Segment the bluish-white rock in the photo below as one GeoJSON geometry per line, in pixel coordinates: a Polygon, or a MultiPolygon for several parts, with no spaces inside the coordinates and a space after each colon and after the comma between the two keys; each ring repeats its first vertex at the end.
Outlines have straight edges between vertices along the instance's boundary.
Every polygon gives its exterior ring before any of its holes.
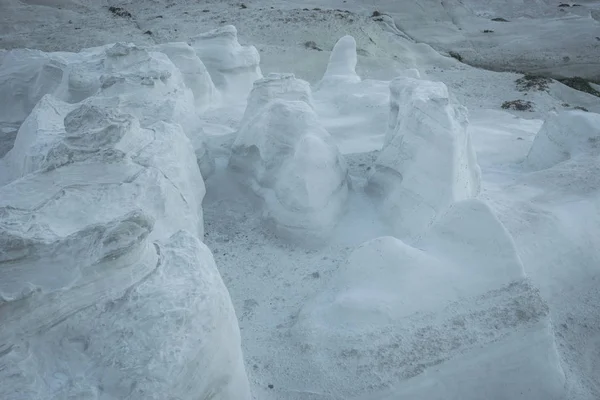
{"type": "Polygon", "coordinates": [[[94,96],[78,104],[68,104],[46,94],[20,129],[14,147],[1,162],[10,166],[6,184],[0,187],[0,382],[0,399],[175,399],[180,398],[251,399],[242,357],[239,330],[231,300],[208,249],[200,241],[204,234],[201,204],[205,190],[192,145],[180,126],[158,120],[144,129],[133,115],[114,108],[106,108],[103,99],[94,96]]]}
{"type": "Polygon", "coordinates": [[[600,114],[581,111],[565,111],[551,116],[545,121],[540,130],[536,135],[525,161],[527,167],[534,170],[542,170],[579,156],[590,156],[597,157],[600,153],[600,114]]]}
{"type": "MultiPolygon", "coordinates": [[[[71,104],[83,101],[93,96],[98,104],[102,102],[105,107],[118,108],[137,117],[144,128],[158,121],[180,124],[201,154],[205,136],[200,124],[199,114],[218,102],[219,96],[204,65],[190,46],[184,43],[168,43],[145,48],[126,43],[118,43],[94,48],[85,49],[78,53],[68,53],[64,52],[46,53],[30,50],[13,50],[6,53],[0,66],[0,99],[5,99],[6,106],[0,112],[0,120],[9,128],[20,125],[31,112],[44,95],[51,94],[58,99],[71,104]]],[[[10,149],[10,140],[3,137],[2,148],[10,149]]],[[[198,160],[202,164],[211,163],[210,160],[198,160]]]]}
{"type": "Polygon", "coordinates": [[[190,39],[190,44],[205,65],[215,85],[228,100],[245,100],[252,87],[254,81],[263,77],[259,66],[260,56],[255,46],[241,46],[237,37],[237,29],[232,25],[227,25],[196,36],[190,39]]]}
{"type": "Polygon", "coordinates": [[[153,228],[151,218],[143,213],[136,212],[105,223],[91,226],[69,237],[51,242],[23,243],[22,251],[9,261],[3,260],[2,283],[27,282],[25,275],[15,275],[37,257],[42,256],[48,264],[40,264],[29,286],[12,298],[1,289],[2,311],[0,315],[0,398],[5,399],[172,399],[200,397],[223,400],[251,398],[241,356],[239,330],[231,301],[208,248],[191,234],[181,231],[162,241],[152,243],[147,237],[153,228]],[[51,275],[49,269],[61,263],[75,265],[72,275],[51,275]]]}
{"type": "Polygon", "coordinates": [[[361,81],[360,77],[356,73],[355,69],[357,64],[356,41],[352,36],[346,35],[337,41],[331,53],[325,74],[319,84],[319,88],[335,86],[342,84],[357,83],[361,81]]]}
{"type": "Polygon", "coordinates": [[[308,104],[312,108],[314,108],[312,98],[312,91],[309,83],[301,79],[297,79],[293,73],[269,73],[266,77],[259,79],[254,82],[252,90],[249,95],[244,115],[239,125],[242,126],[258,113],[261,109],[271,101],[277,99],[295,101],[302,101],[308,104]]]}
{"type": "Polygon", "coordinates": [[[396,121],[395,128],[389,128],[387,140],[375,163],[367,189],[376,200],[383,216],[393,226],[395,233],[401,237],[417,237],[428,229],[454,202],[475,197],[479,194],[481,174],[467,129],[467,110],[450,99],[447,88],[443,83],[425,81],[412,78],[396,78],[390,85],[390,98],[391,106],[390,121],[396,121]]]}
{"type": "Polygon", "coordinates": [[[317,116],[309,105],[303,101],[273,100],[265,106],[241,128],[233,145],[228,167],[236,173],[241,182],[260,198],[264,209],[264,217],[280,235],[304,242],[313,242],[322,243],[330,234],[342,215],[348,194],[347,165],[329,134],[320,124],[317,116]]]}
{"type": "Polygon", "coordinates": [[[196,107],[197,110],[201,112],[209,108],[218,105],[220,101],[220,96],[213,82],[207,69],[194,50],[189,44],[181,42],[175,43],[166,43],[157,45],[151,48],[151,50],[166,54],[179,70],[183,76],[185,84],[193,93],[196,107]]]}
{"type": "Polygon", "coordinates": [[[299,390],[308,393],[319,391],[333,399],[432,398],[436,399],[455,398],[479,400],[484,392],[487,397],[518,399],[544,398],[556,400],[564,399],[564,377],[554,340],[548,306],[526,277],[510,236],[487,205],[477,200],[468,200],[455,204],[414,247],[392,237],[375,238],[358,247],[316,296],[308,301],[295,319],[290,333],[296,342],[292,357],[311,374],[303,377],[299,390]]]}

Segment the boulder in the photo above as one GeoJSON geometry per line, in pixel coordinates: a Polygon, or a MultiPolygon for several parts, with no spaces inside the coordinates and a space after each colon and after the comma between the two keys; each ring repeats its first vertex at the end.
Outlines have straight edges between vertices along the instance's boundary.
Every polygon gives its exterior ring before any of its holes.
{"type": "Polygon", "coordinates": [[[274,100],[268,103],[240,130],[232,148],[232,153],[229,163],[229,168],[234,171],[241,182],[259,197],[264,208],[265,220],[280,234],[295,241],[308,242],[322,242],[322,239],[328,237],[341,217],[348,194],[348,181],[346,164],[329,134],[320,124],[317,116],[309,105],[303,101],[274,100]]]}
{"type": "Polygon", "coordinates": [[[410,78],[396,78],[390,85],[390,98],[391,106],[390,121],[396,121],[395,126],[388,131],[388,139],[376,161],[366,189],[376,200],[385,219],[390,222],[399,237],[416,237],[422,233],[455,202],[477,196],[480,189],[480,171],[467,129],[467,110],[450,99],[447,88],[443,83],[431,82],[410,78]]]}

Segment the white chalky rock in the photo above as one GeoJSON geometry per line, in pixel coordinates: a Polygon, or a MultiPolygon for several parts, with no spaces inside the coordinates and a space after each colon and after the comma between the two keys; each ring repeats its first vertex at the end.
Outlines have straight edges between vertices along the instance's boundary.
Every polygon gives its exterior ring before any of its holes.
{"type": "Polygon", "coordinates": [[[48,54],[37,50],[21,49],[15,49],[5,53],[0,64],[0,105],[0,120],[4,123],[11,123],[20,124],[29,114],[37,102],[46,94],[56,91],[64,77],[64,66],[57,61],[52,59],[48,54]]]}
{"type": "Polygon", "coordinates": [[[186,87],[183,76],[179,70],[164,53],[151,52],[130,44],[118,43],[106,50],[105,70],[100,77],[101,87],[98,97],[104,98],[107,107],[115,107],[132,114],[138,118],[143,127],[158,121],[177,123],[182,126],[186,134],[192,131],[198,124],[195,113],[194,98],[192,91],[186,87]]]}
{"type": "Polygon", "coordinates": [[[262,108],[239,132],[233,146],[229,166],[235,172],[243,183],[262,199],[265,209],[266,220],[273,225],[276,231],[282,235],[306,242],[320,242],[329,235],[342,215],[348,192],[347,168],[345,162],[329,134],[319,123],[317,115],[305,101],[294,101],[274,100],[262,108]]]}
{"type": "Polygon", "coordinates": [[[564,378],[554,341],[548,307],[538,292],[527,280],[510,236],[486,204],[476,200],[468,200],[455,204],[417,244],[418,249],[392,237],[380,237],[363,244],[351,254],[347,264],[341,267],[324,290],[303,307],[291,332],[297,343],[296,362],[303,363],[312,374],[303,378],[305,393],[324,388],[332,398],[378,398],[367,396],[390,387],[406,389],[411,398],[436,399],[455,398],[479,400],[484,392],[499,398],[521,399],[546,398],[557,400],[564,398],[564,378]],[[485,375],[473,371],[485,369],[485,375]]]}
{"type": "Polygon", "coordinates": [[[197,163],[203,178],[205,180],[213,174],[216,168],[216,161],[210,149],[206,140],[206,135],[202,129],[198,129],[194,135],[190,135],[190,141],[196,157],[197,163]]]}
{"type": "MultiPolygon", "coordinates": [[[[0,328],[0,399],[141,399],[209,398],[222,400],[251,399],[240,348],[240,335],[233,306],[208,248],[187,232],[181,231],[162,241],[151,243],[148,236],[153,227],[151,218],[142,212],[134,212],[110,221],[88,226],[67,237],[54,236],[50,242],[40,231],[36,237],[19,236],[21,241],[8,241],[13,258],[2,262],[11,267],[2,269],[0,328]],[[6,285],[28,283],[22,292],[7,296],[6,285]],[[35,261],[40,255],[46,262],[35,261]]],[[[4,229],[0,235],[4,246],[7,240],[4,229]]]]}
{"type": "Polygon", "coordinates": [[[230,24],[210,31],[191,38],[190,43],[206,67],[216,87],[222,91],[228,99],[245,99],[251,90],[254,81],[261,78],[262,74],[259,66],[260,58],[258,51],[254,46],[241,46],[237,37],[237,29],[230,24]]]}
{"type": "Polygon", "coordinates": [[[1,131],[0,158],[12,147],[15,131],[31,112],[44,95],[51,94],[57,99],[70,103],[77,103],[94,96],[97,104],[103,103],[105,107],[118,108],[137,117],[144,128],[158,121],[180,124],[193,143],[200,157],[198,161],[206,172],[215,161],[205,157],[205,136],[201,128],[198,114],[217,104],[220,97],[206,68],[192,47],[184,43],[168,43],[145,48],[125,43],[117,43],[94,48],[85,49],[78,53],[55,52],[51,53],[29,50],[13,50],[4,52],[0,69],[0,99],[5,104],[0,111],[1,131]]]}
{"type": "MultiPolygon", "coordinates": [[[[30,116],[21,127],[13,148],[2,161],[7,172],[2,176],[4,183],[25,177],[30,173],[55,170],[64,166],[71,166],[84,175],[90,174],[90,183],[96,175],[101,182],[103,169],[107,176],[120,163],[124,163],[121,177],[124,183],[120,187],[100,186],[102,192],[106,190],[112,194],[102,194],[113,198],[108,207],[119,208],[136,201],[142,203],[146,201],[158,214],[154,215],[159,226],[165,225],[169,235],[182,228],[203,237],[203,220],[201,204],[205,193],[204,183],[190,142],[178,125],[158,122],[145,129],[140,127],[139,122],[133,116],[96,105],[93,98],[79,105],[69,105],[47,95],[38,104],[30,116]],[[136,183],[137,179],[145,180],[152,175],[151,181],[145,189],[136,183]],[[128,199],[135,192],[137,197],[128,199]],[[95,167],[101,171],[89,171],[95,167]],[[148,168],[141,173],[141,167],[148,168]],[[166,206],[175,208],[164,210],[166,206]],[[120,200],[124,203],[117,207],[120,200]]],[[[97,198],[91,189],[80,194],[80,200],[62,212],[50,211],[59,215],[67,213],[64,218],[78,210],[83,213],[97,198]]],[[[61,178],[70,169],[60,169],[55,185],[61,185],[61,178]]],[[[38,209],[38,219],[44,213],[44,209],[38,209]]],[[[100,213],[105,207],[93,206],[100,213]]],[[[89,218],[96,214],[89,210],[89,218]]],[[[47,206],[56,206],[53,202],[47,206]]]]}
{"type": "MultiPolygon", "coordinates": [[[[420,88],[426,93],[420,98],[427,99],[427,91],[431,92],[433,88],[425,84],[419,87],[417,83],[413,80],[409,86],[399,78],[410,78],[416,80],[420,80],[420,74],[418,70],[414,69],[408,69],[400,72],[396,79],[396,84],[389,84],[389,109],[388,124],[384,140],[384,146],[388,144],[392,138],[398,134],[397,128],[408,111],[409,113],[416,96],[418,99],[420,88]]],[[[445,96],[444,90],[440,88],[441,92],[435,95],[439,96],[445,96]]]]}
{"type": "Polygon", "coordinates": [[[347,35],[338,40],[332,51],[326,71],[318,87],[332,86],[347,83],[357,83],[361,81],[355,70],[357,62],[356,41],[352,36],[347,35]]]}
{"type": "Polygon", "coordinates": [[[254,82],[252,91],[250,93],[242,122],[239,124],[242,126],[258,113],[260,109],[273,100],[278,99],[296,101],[303,101],[313,108],[312,94],[310,84],[304,80],[298,79],[291,73],[270,73],[269,75],[254,82]]]}
{"type": "Polygon", "coordinates": [[[455,202],[477,196],[480,189],[480,171],[467,129],[467,109],[450,101],[445,84],[406,78],[398,78],[391,82],[391,110],[390,121],[397,121],[374,166],[367,189],[378,200],[383,217],[392,224],[396,233],[401,237],[415,237],[422,233],[455,202]]]}
{"type": "Polygon", "coordinates": [[[1,399],[173,399],[178,398],[251,399],[242,357],[239,330],[231,301],[208,249],[203,244],[202,200],[205,190],[192,147],[180,126],[158,121],[143,129],[134,116],[106,107],[96,96],[74,106],[46,95],[20,129],[15,146],[2,161],[10,165],[11,181],[0,188],[0,393],[1,399]]]}
{"type": "MultiPolygon", "coordinates": [[[[144,127],[160,120],[181,124],[187,134],[194,131],[198,123],[194,101],[194,93],[187,86],[183,74],[165,53],[125,43],[117,43],[96,48],[86,49],[78,53],[46,53],[29,50],[12,50],[4,57],[5,61],[0,67],[0,96],[9,106],[0,111],[0,119],[5,123],[21,123],[41,98],[48,93],[68,103],[76,103],[93,96],[104,98],[107,106],[119,108],[136,116],[144,127]]],[[[211,88],[206,71],[198,70],[195,78],[204,77],[204,82],[191,82],[192,69],[203,65],[187,64],[181,59],[192,55],[179,48],[177,43],[163,46],[184,70],[189,82],[194,83],[193,91],[200,92],[198,87],[201,83],[211,88]]]]}
{"type": "Polygon", "coordinates": [[[537,134],[525,161],[526,166],[534,170],[540,170],[549,168],[559,163],[581,155],[589,155],[596,156],[600,155],[600,114],[578,111],[566,111],[551,116],[546,120],[537,134]]]}
{"type": "Polygon", "coordinates": [[[186,85],[193,93],[197,110],[201,112],[210,107],[215,107],[219,102],[219,95],[204,64],[190,45],[181,43],[170,43],[155,45],[151,50],[166,54],[179,70],[182,74],[186,85]]]}

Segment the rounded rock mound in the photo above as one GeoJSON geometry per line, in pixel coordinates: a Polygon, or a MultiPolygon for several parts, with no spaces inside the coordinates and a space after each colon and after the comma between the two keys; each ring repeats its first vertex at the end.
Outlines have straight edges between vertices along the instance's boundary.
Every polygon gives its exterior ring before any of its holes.
{"type": "Polygon", "coordinates": [[[234,25],[227,25],[196,36],[190,39],[190,44],[205,65],[216,87],[229,99],[245,100],[252,87],[254,81],[262,77],[260,66],[260,56],[255,46],[241,46],[238,41],[237,30],[234,25]]]}
{"type": "Polygon", "coordinates": [[[425,81],[412,78],[402,77],[392,81],[390,85],[390,121],[384,146],[376,161],[366,189],[377,201],[385,219],[390,222],[399,238],[416,237],[422,233],[455,202],[475,197],[480,191],[480,171],[467,129],[467,109],[451,100],[446,86],[442,83],[425,81]]]}
{"type": "Polygon", "coordinates": [[[395,395],[406,394],[407,398],[438,399],[454,398],[480,400],[482,389],[500,398],[522,399],[541,398],[564,399],[564,377],[553,336],[548,306],[526,278],[511,237],[487,205],[477,200],[468,200],[455,204],[414,247],[392,237],[380,237],[364,243],[351,254],[346,264],[342,265],[322,291],[304,305],[290,330],[295,346],[294,358],[311,375],[303,377],[304,391],[324,393],[334,398],[386,399],[385,390],[393,386],[395,395]],[[486,370],[485,375],[473,371],[486,370]]]}
{"type": "Polygon", "coordinates": [[[258,113],[260,109],[273,100],[277,99],[293,101],[303,101],[313,109],[312,94],[310,84],[304,80],[298,79],[291,73],[269,73],[266,77],[259,79],[254,82],[252,90],[249,95],[247,104],[244,115],[240,124],[242,126],[258,113]]]}
{"type": "Polygon", "coordinates": [[[549,168],[564,161],[581,156],[589,155],[594,156],[600,155],[600,114],[574,110],[561,112],[550,117],[545,121],[535,138],[525,161],[525,165],[534,170],[540,170],[549,168]]]}
{"type": "Polygon", "coordinates": [[[346,164],[329,134],[319,123],[317,115],[307,103],[302,101],[287,101],[278,99],[270,102],[265,106],[241,128],[233,145],[229,168],[237,174],[238,178],[260,198],[264,207],[266,221],[282,236],[303,242],[321,242],[323,238],[328,237],[342,215],[348,194],[348,181],[346,164]]]}
{"type": "Polygon", "coordinates": [[[347,35],[338,40],[332,51],[326,71],[319,85],[320,88],[335,86],[340,84],[357,83],[361,81],[355,70],[357,63],[356,42],[353,36],[347,35]]]}

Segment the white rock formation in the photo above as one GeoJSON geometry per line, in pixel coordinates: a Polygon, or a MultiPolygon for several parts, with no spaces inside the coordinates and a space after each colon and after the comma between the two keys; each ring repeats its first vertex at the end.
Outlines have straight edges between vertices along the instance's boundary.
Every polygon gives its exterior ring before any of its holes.
{"type": "Polygon", "coordinates": [[[559,163],[581,155],[589,155],[596,156],[600,155],[600,114],[578,111],[564,111],[549,117],[544,123],[535,138],[525,161],[525,165],[534,170],[540,170],[549,168],[559,163]]]}
{"type": "Polygon", "coordinates": [[[8,52],[0,69],[0,96],[14,96],[17,100],[9,103],[11,107],[4,110],[0,117],[3,122],[22,122],[41,98],[46,94],[52,94],[59,99],[71,103],[79,102],[91,96],[100,94],[104,97],[120,97],[120,101],[137,113],[142,123],[150,124],[165,117],[187,121],[193,112],[193,94],[186,86],[181,72],[165,54],[125,43],[116,44],[87,49],[79,53],[46,53],[30,50],[15,50],[8,52]]]}
{"type": "Polygon", "coordinates": [[[398,388],[393,393],[410,394],[407,398],[442,399],[451,394],[465,400],[479,400],[484,392],[496,398],[524,399],[539,398],[564,399],[564,377],[554,343],[548,307],[526,278],[511,237],[486,205],[478,200],[468,200],[455,204],[414,248],[395,238],[383,237],[371,240],[356,249],[323,291],[303,307],[290,331],[297,343],[298,361],[314,373],[302,380],[309,383],[305,389],[328,387],[332,398],[384,398],[367,396],[392,386],[398,388]]]}
{"type": "Polygon", "coordinates": [[[0,102],[2,106],[0,110],[0,121],[7,123],[20,124],[28,115],[40,99],[46,94],[57,90],[63,79],[63,66],[49,57],[47,53],[36,50],[17,49],[5,52],[0,65],[0,102]]]}
{"type": "MultiPolygon", "coordinates": [[[[136,116],[145,128],[158,121],[170,122],[180,124],[193,142],[199,154],[204,154],[204,134],[199,124],[198,114],[219,102],[219,95],[204,65],[190,46],[184,43],[169,43],[146,48],[124,43],[118,43],[95,48],[86,49],[79,53],[46,53],[29,50],[15,50],[7,52],[0,67],[0,97],[7,106],[0,110],[0,120],[9,127],[20,125],[44,95],[53,94],[56,98],[69,103],[77,103],[95,95],[97,102],[103,101],[106,106],[120,109],[136,116]]],[[[2,140],[2,148],[10,148],[9,140],[2,140]]],[[[198,159],[200,164],[209,165],[214,161],[198,159]]]]}
{"type": "MultiPolygon", "coordinates": [[[[168,198],[178,210],[171,216],[172,220],[166,223],[176,230],[185,228],[203,237],[203,223],[201,203],[205,193],[203,180],[196,165],[196,158],[189,140],[184,134],[179,126],[160,122],[153,124],[147,129],[140,128],[138,121],[129,114],[114,111],[95,104],[93,98],[80,105],[69,105],[47,95],[38,104],[30,116],[21,127],[13,148],[2,160],[7,172],[2,176],[4,182],[24,177],[29,173],[59,168],[63,165],[94,159],[97,166],[108,153],[126,154],[136,164],[155,168],[163,182],[158,186],[164,186],[169,194],[169,187],[176,189],[168,198]]],[[[154,202],[150,193],[140,195],[140,200],[146,198],[154,202]]]]}
{"type": "Polygon", "coordinates": [[[295,101],[303,101],[313,108],[312,92],[309,83],[303,80],[296,78],[294,74],[290,73],[270,73],[266,77],[259,79],[254,82],[252,90],[249,95],[247,104],[244,115],[240,124],[242,126],[258,113],[260,109],[273,100],[277,99],[295,101]]]}
{"type": "Polygon", "coordinates": [[[220,95],[216,89],[208,71],[192,47],[186,43],[167,43],[154,46],[151,50],[166,54],[179,70],[182,74],[186,85],[192,92],[194,96],[197,111],[204,112],[207,108],[216,106],[219,102],[220,95]]]}
{"type": "MultiPolygon", "coordinates": [[[[12,258],[2,260],[4,265],[2,276],[0,327],[0,399],[122,399],[212,398],[222,400],[251,399],[240,352],[240,336],[232,304],[209,250],[194,236],[182,231],[163,241],[152,243],[147,238],[153,228],[150,216],[141,212],[135,212],[104,223],[92,225],[66,237],[53,237],[51,243],[42,236],[25,238],[20,242],[9,242],[12,258]],[[24,290],[7,297],[6,288],[10,285],[24,290]],[[46,263],[35,261],[41,255],[46,263]]],[[[2,231],[3,246],[7,244],[4,230],[2,231]]]]}
{"type": "Polygon", "coordinates": [[[467,129],[467,110],[449,99],[448,90],[444,84],[408,78],[398,78],[391,82],[391,121],[397,121],[374,166],[367,189],[377,199],[384,218],[391,223],[399,237],[415,237],[422,233],[456,201],[475,197],[480,191],[480,171],[467,129]]]}
{"type": "MultiPolygon", "coordinates": [[[[389,109],[388,124],[385,135],[384,142],[384,147],[388,144],[394,136],[398,135],[398,127],[406,114],[411,111],[411,107],[414,107],[414,96],[418,98],[420,94],[422,99],[427,99],[427,90],[432,91],[432,87],[426,84],[420,85],[415,81],[421,78],[418,70],[414,69],[408,69],[401,72],[396,79],[389,86],[389,109]],[[415,80],[407,84],[407,81],[399,78],[410,78],[415,80]],[[423,97],[423,93],[419,93],[419,89],[425,92],[423,97]]],[[[443,90],[436,95],[442,96],[446,95],[443,90]]]]}
{"type": "Polygon", "coordinates": [[[309,105],[302,101],[275,100],[268,103],[240,130],[232,148],[232,153],[229,163],[230,169],[236,172],[241,181],[262,199],[265,210],[265,217],[281,235],[305,242],[320,242],[330,234],[343,212],[348,193],[347,166],[328,133],[319,123],[317,116],[309,105]]]}
{"type": "Polygon", "coordinates": [[[171,43],[145,48],[123,43],[87,49],[79,53],[46,53],[30,50],[13,50],[5,53],[0,68],[0,97],[6,105],[0,112],[1,127],[3,135],[0,147],[0,157],[11,148],[14,138],[15,126],[19,126],[45,94],[52,94],[57,98],[70,103],[80,102],[91,96],[103,97],[106,106],[117,108],[135,115],[145,127],[159,121],[179,123],[193,142],[199,156],[198,161],[204,171],[209,171],[214,162],[206,150],[203,131],[199,125],[198,114],[218,101],[219,96],[204,65],[190,46],[184,43],[171,43]]]}
{"type": "Polygon", "coordinates": [[[319,84],[319,88],[346,83],[357,83],[361,81],[355,70],[357,62],[356,41],[352,36],[347,35],[338,40],[334,47],[330,56],[329,62],[324,76],[319,84]]]}
{"type": "Polygon", "coordinates": [[[314,104],[323,125],[334,138],[342,154],[350,154],[367,152],[381,149],[382,136],[387,127],[387,121],[389,114],[389,81],[368,80],[346,85],[340,85],[324,86],[314,92],[314,104]]]}
{"type": "Polygon", "coordinates": [[[180,126],[159,121],[144,129],[133,115],[105,107],[103,98],[93,97],[80,104],[66,104],[46,94],[20,129],[13,149],[4,157],[9,183],[0,188],[0,382],[0,399],[157,399],[178,398],[251,399],[241,353],[239,330],[230,298],[208,249],[198,240],[204,236],[201,204],[205,189],[192,146],[180,126]]]}
{"type": "Polygon", "coordinates": [[[214,172],[216,168],[216,161],[204,137],[204,133],[202,131],[202,135],[196,135],[191,139],[191,143],[194,150],[198,166],[204,180],[208,179],[214,172]]]}
{"type": "Polygon", "coordinates": [[[106,105],[110,107],[116,107],[137,117],[143,126],[148,126],[157,121],[171,122],[180,124],[186,133],[192,132],[198,123],[194,108],[194,97],[191,90],[186,87],[183,76],[179,70],[164,53],[150,52],[130,44],[118,43],[106,50],[105,69],[100,77],[101,89],[97,96],[105,98],[106,105]]]}
{"type": "Polygon", "coordinates": [[[229,100],[245,100],[252,87],[254,81],[261,78],[262,74],[259,66],[260,58],[258,51],[254,46],[241,46],[237,37],[237,29],[231,25],[227,25],[196,36],[190,39],[190,44],[205,65],[216,87],[222,91],[229,100]]]}

